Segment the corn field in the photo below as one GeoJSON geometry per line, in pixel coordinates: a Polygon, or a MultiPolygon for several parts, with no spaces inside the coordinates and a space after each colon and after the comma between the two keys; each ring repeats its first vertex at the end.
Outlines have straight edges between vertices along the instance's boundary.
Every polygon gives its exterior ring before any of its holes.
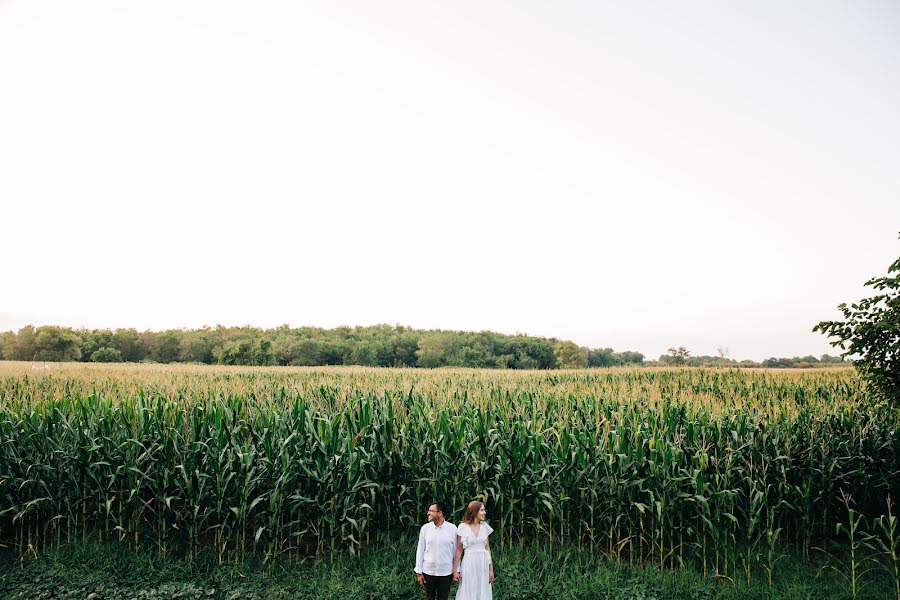
{"type": "Polygon", "coordinates": [[[363,551],[370,545],[415,534],[431,502],[444,501],[454,522],[470,499],[484,499],[499,547],[523,543],[549,551],[574,545],[624,561],[678,568],[686,564],[731,578],[770,571],[785,549],[807,556],[820,546],[849,540],[846,533],[855,520],[867,523],[866,543],[888,557],[900,538],[888,500],[900,498],[900,416],[894,408],[871,404],[852,369],[777,372],[698,369],[634,369],[556,372],[337,368],[260,368],[69,365],[34,374],[27,363],[0,363],[0,544],[17,547],[23,556],[65,543],[115,539],[142,552],[154,547],[161,554],[211,552],[220,561],[241,561],[247,554],[288,560],[363,551]]]}

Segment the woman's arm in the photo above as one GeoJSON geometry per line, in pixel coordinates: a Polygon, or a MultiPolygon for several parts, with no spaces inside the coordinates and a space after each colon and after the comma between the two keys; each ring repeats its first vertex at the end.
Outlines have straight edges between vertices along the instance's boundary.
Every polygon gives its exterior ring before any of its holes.
{"type": "Polygon", "coordinates": [[[456,550],[454,558],[453,569],[453,580],[458,583],[461,579],[461,575],[459,571],[459,567],[461,558],[463,552],[463,548],[461,538],[457,534],[457,541],[456,550]]]}
{"type": "Polygon", "coordinates": [[[489,583],[492,584],[495,578],[494,574],[494,570],[492,556],[489,545],[489,541],[485,540],[485,548],[488,554],[489,558],[489,583]]]}

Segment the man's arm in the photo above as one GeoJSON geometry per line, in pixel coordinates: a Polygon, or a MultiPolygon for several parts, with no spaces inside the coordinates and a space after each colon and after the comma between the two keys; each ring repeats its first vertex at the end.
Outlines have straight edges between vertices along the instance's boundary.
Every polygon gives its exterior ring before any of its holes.
{"type": "Polygon", "coordinates": [[[425,533],[424,529],[420,529],[416,557],[414,570],[421,580],[423,569],[425,546],[425,533]]]}

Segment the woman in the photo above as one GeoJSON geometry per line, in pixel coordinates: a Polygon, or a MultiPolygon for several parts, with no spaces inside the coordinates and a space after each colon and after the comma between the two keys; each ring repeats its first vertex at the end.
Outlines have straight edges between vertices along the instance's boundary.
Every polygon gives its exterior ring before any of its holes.
{"type": "Polygon", "coordinates": [[[491,600],[494,574],[488,539],[493,530],[485,521],[487,513],[482,502],[473,501],[468,504],[462,523],[457,527],[457,544],[454,562],[454,581],[460,582],[455,600],[491,600]]]}

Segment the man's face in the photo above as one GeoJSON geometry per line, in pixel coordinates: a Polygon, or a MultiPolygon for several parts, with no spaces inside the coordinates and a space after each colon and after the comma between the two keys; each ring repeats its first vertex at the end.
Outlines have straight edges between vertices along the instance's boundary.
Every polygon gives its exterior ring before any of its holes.
{"type": "Polygon", "coordinates": [[[436,518],[443,514],[438,510],[436,505],[431,505],[427,512],[427,518],[428,522],[432,522],[436,518]]]}

